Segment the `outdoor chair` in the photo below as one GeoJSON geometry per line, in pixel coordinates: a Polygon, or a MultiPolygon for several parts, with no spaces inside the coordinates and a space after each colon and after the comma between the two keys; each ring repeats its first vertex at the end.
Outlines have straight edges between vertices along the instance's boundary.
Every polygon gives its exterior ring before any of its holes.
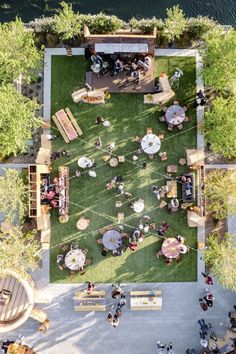
{"type": "Polygon", "coordinates": [[[177,165],[168,165],[167,168],[167,173],[176,173],[177,171],[177,165]]]}
{"type": "Polygon", "coordinates": [[[173,263],[173,259],[166,258],[165,261],[166,265],[169,266],[173,263]]]}
{"type": "Polygon", "coordinates": [[[181,124],[177,125],[177,128],[180,130],[182,130],[184,126],[182,125],[184,124],[181,124]]]}
{"type": "Polygon", "coordinates": [[[101,238],[99,239],[97,239],[96,242],[98,244],[103,244],[103,239],[101,238]]]}
{"type": "Polygon", "coordinates": [[[186,165],[186,159],[184,158],[180,158],[179,161],[179,165],[183,166],[186,165]]]}
{"type": "Polygon", "coordinates": [[[173,124],[168,124],[167,130],[168,129],[170,131],[172,131],[174,126],[173,124]]]}
{"type": "Polygon", "coordinates": [[[106,162],[110,159],[110,155],[104,155],[102,158],[104,162],[106,162]]]}
{"type": "Polygon", "coordinates": [[[165,122],[166,120],[165,116],[161,116],[160,118],[159,116],[159,121],[161,122],[165,122]]]}
{"type": "Polygon", "coordinates": [[[163,256],[162,250],[158,250],[160,251],[156,252],[156,257],[159,258],[162,256],[163,256]]]}
{"type": "Polygon", "coordinates": [[[179,105],[179,101],[177,100],[176,100],[172,103],[175,105],[179,105]]]}
{"type": "Polygon", "coordinates": [[[152,134],[153,133],[153,129],[151,128],[147,128],[147,130],[146,134],[152,134]]]}
{"type": "Polygon", "coordinates": [[[159,203],[159,207],[160,209],[164,208],[167,204],[165,201],[161,201],[160,205],[159,203]]]}
{"type": "Polygon", "coordinates": [[[150,154],[148,155],[150,160],[153,160],[155,155],[154,154],[150,154]]]}
{"type": "Polygon", "coordinates": [[[162,140],[164,139],[164,132],[162,131],[160,131],[158,135],[159,139],[162,140]]]}
{"type": "Polygon", "coordinates": [[[86,259],[85,261],[85,265],[92,265],[92,260],[90,259],[86,259]]]}
{"type": "Polygon", "coordinates": [[[123,154],[122,156],[118,156],[118,161],[122,163],[126,162],[125,161],[125,157],[123,154]]]}
{"type": "Polygon", "coordinates": [[[88,249],[84,248],[86,249],[82,249],[82,251],[86,256],[88,252],[88,249]]]}
{"type": "Polygon", "coordinates": [[[140,143],[141,143],[142,138],[140,136],[136,136],[134,140],[135,142],[140,143]]]}
{"type": "Polygon", "coordinates": [[[165,106],[161,106],[162,111],[165,112],[166,112],[168,108],[165,106]]]}
{"type": "Polygon", "coordinates": [[[168,156],[167,158],[167,153],[165,152],[160,152],[159,155],[161,159],[161,161],[163,161],[167,160],[168,156]]]}
{"type": "Polygon", "coordinates": [[[190,121],[190,117],[189,116],[185,116],[184,121],[185,122],[189,122],[190,121]]]}
{"type": "Polygon", "coordinates": [[[75,250],[79,249],[79,245],[74,243],[71,243],[70,250],[75,250]]]}
{"type": "Polygon", "coordinates": [[[183,260],[182,259],[179,255],[178,257],[175,258],[175,260],[177,263],[183,260]]]}

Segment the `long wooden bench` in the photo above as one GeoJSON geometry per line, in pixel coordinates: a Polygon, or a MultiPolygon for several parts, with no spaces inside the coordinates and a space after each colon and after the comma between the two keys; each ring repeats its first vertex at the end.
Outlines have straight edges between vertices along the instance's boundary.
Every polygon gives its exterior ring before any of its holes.
{"type": "Polygon", "coordinates": [[[162,300],[161,291],[159,290],[155,290],[151,291],[131,291],[130,294],[130,304],[131,310],[161,310],[162,304],[162,300]]]}
{"type": "Polygon", "coordinates": [[[87,292],[85,291],[76,291],[73,298],[74,302],[74,310],[77,311],[106,311],[106,297],[105,299],[106,293],[103,291],[95,291],[94,290],[92,294],[87,294],[87,292]]]}
{"type": "Polygon", "coordinates": [[[83,133],[80,127],[74,117],[72,113],[68,107],[65,110],[73,125],[75,129],[79,135],[80,137],[83,133]]]}
{"type": "Polygon", "coordinates": [[[52,117],[54,122],[56,125],[63,138],[66,143],[70,142],[69,141],[68,137],[67,137],[62,128],[59,122],[58,121],[56,116],[54,114],[52,117]]]}

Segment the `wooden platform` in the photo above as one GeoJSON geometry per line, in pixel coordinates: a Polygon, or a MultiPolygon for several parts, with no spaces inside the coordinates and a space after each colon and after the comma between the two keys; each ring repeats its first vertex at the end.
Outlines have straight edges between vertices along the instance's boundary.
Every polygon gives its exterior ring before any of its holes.
{"type": "Polygon", "coordinates": [[[74,301],[74,310],[77,311],[105,311],[106,309],[106,297],[105,299],[106,293],[103,291],[95,291],[94,290],[92,294],[87,294],[87,292],[83,291],[76,291],[73,299],[74,301]]]}
{"type": "Polygon", "coordinates": [[[15,277],[11,276],[7,276],[6,278],[1,278],[0,281],[0,290],[4,289],[10,291],[12,295],[11,294],[11,299],[9,303],[6,305],[0,305],[0,324],[4,324],[10,322],[11,322],[19,318],[25,311],[29,306],[28,296],[24,287],[15,277]]]}
{"type": "Polygon", "coordinates": [[[161,310],[162,304],[162,298],[160,289],[155,291],[131,291],[130,294],[130,304],[131,310],[161,310]]]}
{"type": "Polygon", "coordinates": [[[139,83],[135,86],[135,80],[129,77],[127,83],[126,80],[127,78],[125,70],[114,76],[109,75],[111,74],[102,75],[98,75],[92,72],[86,73],[87,83],[91,86],[98,90],[102,90],[107,91],[111,93],[116,93],[120,92],[125,93],[145,93],[154,92],[154,64],[152,59],[152,64],[150,68],[142,78],[139,83]]]}

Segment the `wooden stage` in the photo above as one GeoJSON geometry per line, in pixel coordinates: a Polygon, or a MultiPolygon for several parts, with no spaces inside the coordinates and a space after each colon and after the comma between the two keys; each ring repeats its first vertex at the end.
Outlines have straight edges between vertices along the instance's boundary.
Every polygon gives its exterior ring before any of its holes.
{"type": "Polygon", "coordinates": [[[147,71],[145,75],[141,74],[141,79],[138,84],[135,84],[135,79],[126,75],[127,71],[124,70],[120,73],[113,76],[109,73],[105,75],[100,75],[96,74],[91,71],[86,73],[86,83],[93,87],[97,90],[102,90],[107,91],[111,93],[141,93],[149,93],[154,92],[154,78],[153,61],[151,68],[147,71]]]}

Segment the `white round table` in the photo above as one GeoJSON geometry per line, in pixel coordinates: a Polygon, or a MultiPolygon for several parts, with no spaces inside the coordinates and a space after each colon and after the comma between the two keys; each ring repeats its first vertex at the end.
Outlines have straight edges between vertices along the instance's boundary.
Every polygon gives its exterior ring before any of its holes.
{"type": "Polygon", "coordinates": [[[86,157],[81,157],[78,161],[78,166],[82,168],[87,168],[92,167],[93,164],[91,159],[90,159],[86,157]]]}
{"type": "Polygon", "coordinates": [[[141,142],[141,146],[144,152],[148,154],[153,154],[159,151],[161,146],[161,142],[158,136],[157,136],[153,134],[148,134],[144,136],[141,142]]]}
{"type": "Polygon", "coordinates": [[[83,253],[81,249],[75,249],[77,250],[72,250],[67,253],[65,257],[65,263],[68,268],[72,270],[77,270],[80,268],[84,266],[86,258],[85,254],[83,253]]]}
{"type": "Polygon", "coordinates": [[[143,200],[137,200],[139,201],[135,201],[133,207],[134,211],[138,213],[142,212],[143,211],[145,206],[143,200]]]}
{"type": "Polygon", "coordinates": [[[178,125],[182,123],[184,120],[185,116],[185,112],[183,108],[181,106],[177,105],[171,105],[167,110],[165,114],[166,120],[168,124],[178,125]]]}
{"type": "Polygon", "coordinates": [[[121,234],[117,231],[113,229],[112,230],[108,230],[103,236],[103,243],[104,247],[108,249],[109,250],[115,250],[119,248],[122,244],[121,234]]]}

